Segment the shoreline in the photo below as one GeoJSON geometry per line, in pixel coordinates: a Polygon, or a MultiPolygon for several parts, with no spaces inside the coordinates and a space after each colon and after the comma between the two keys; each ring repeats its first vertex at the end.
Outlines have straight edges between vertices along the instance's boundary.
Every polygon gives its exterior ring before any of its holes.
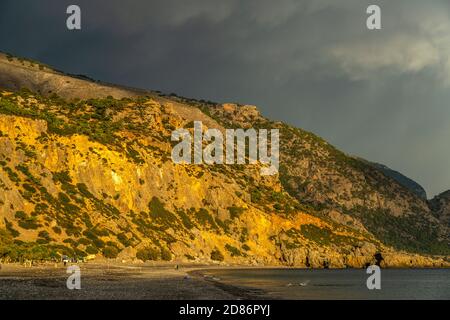
{"type": "MultiPolygon", "coordinates": [[[[81,290],[67,290],[66,282],[68,277],[67,268],[70,264],[65,267],[60,263],[56,265],[44,264],[28,267],[18,264],[3,264],[0,270],[0,300],[31,299],[72,300],[103,300],[133,299],[154,300],[256,300],[275,299],[264,289],[253,287],[244,287],[226,282],[214,276],[214,270],[259,270],[263,269],[280,270],[315,270],[308,268],[296,268],[280,266],[254,266],[159,263],[141,263],[137,264],[102,261],[77,264],[81,272],[81,290]]],[[[424,270],[449,268],[388,268],[392,269],[420,269],[424,270]]]]}
{"type": "MultiPolygon", "coordinates": [[[[220,268],[213,268],[209,269],[199,269],[188,271],[187,274],[195,278],[199,281],[204,281],[218,288],[223,291],[235,296],[237,300],[262,300],[269,299],[265,290],[257,288],[246,288],[233,285],[222,282],[220,279],[216,280],[216,278],[207,274],[207,272],[214,270],[220,270],[220,268]]],[[[236,270],[233,268],[222,268],[225,270],[236,270]]]]}

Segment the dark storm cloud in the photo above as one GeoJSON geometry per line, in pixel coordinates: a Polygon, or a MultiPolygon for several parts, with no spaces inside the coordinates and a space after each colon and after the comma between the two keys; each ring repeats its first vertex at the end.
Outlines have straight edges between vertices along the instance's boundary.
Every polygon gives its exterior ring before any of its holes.
{"type": "Polygon", "coordinates": [[[224,102],[232,101],[258,105],[266,116],[282,120],[315,132],[347,152],[386,164],[406,174],[425,186],[430,195],[450,188],[450,150],[448,146],[450,110],[448,105],[450,88],[450,11],[447,1],[413,1],[311,0],[185,1],[45,1],[3,1],[0,5],[0,37],[2,50],[37,59],[72,73],[83,73],[102,80],[224,102]],[[65,29],[66,7],[74,2],[82,7],[82,30],[71,32],[65,29]],[[368,31],[365,27],[366,7],[377,2],[382,8],[382,31],[368,31]]]}

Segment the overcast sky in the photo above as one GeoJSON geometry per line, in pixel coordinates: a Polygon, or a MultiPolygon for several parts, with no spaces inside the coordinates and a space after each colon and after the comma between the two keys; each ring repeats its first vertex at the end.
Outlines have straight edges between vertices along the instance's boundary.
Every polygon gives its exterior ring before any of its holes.
{"type": "Polygon", "coordinates": [[[42,61],[67,72],[87,75],[100,80],[222,102],[236,102],[257,105],[265,116],[290,123],[318,134],[345,152],[387,165],[405,174],[424,186],[430,196],[450,188],[450,2],[446,0],[419,1],[411,0],[384,1],[348,0],[161,0],[133,1],[29,0],[0,0],[0,50],[42,61]],[[82,11],[82,31],[66,30],[66,9],[69,4],[78,4],[82,11]],[[366,28],[366,9],[369,4],[380,4],[382,15],[382,30],[371,31],[366,28]]]}

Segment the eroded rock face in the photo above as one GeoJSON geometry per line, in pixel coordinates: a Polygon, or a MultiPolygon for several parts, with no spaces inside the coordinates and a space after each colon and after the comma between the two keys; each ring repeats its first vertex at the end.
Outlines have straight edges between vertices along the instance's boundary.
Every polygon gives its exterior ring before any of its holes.
{"type": "Polygon", "coordinates": [[[226,103],[221,105],[214,107],[214,111],[225,115],[226,118],[231,119],[233,122],[241,124],[243,128],[250,127],[251,122],[257,121],[263,119],[257,107],[252,105],[239,105],[230,103],[226,103]]]}
{"type": "Polygon", "coordinates": [[[433,268],[434,267],[438,268],[443,267],[448,267],[449,263],[442,259],[434,259],[418,255],[414,255],[401,253],[390,252],[392,253],[387,253],[383,255],[384,259],[381,264],[382,267],[390,267],[411,268],[417,266],[433,268]]]}

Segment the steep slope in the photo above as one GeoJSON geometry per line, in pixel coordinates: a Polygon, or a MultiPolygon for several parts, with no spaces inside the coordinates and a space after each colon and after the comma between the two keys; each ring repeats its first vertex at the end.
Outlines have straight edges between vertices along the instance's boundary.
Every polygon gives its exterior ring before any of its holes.
{"type": "Polygon", "coordinates": [[[360,267],[373,262],[382,255],[382,264],[393,266],[440,266],[446,264],[443,260],[395,251],[390,245],[423,252],[423,245],[432,244],[432,252],[445,254],[445,231],[436,226],[437,220],[430,212],[427,203],[385,175],[357,160],[346,156],[312,134],[263,118],[254,106],[221,105],[152,93],[141,96],[135,91],[124,88],[73,78],[45,67],[36,69],[34,77],[20,73],[27,63],[5,55],[0,63],[0,86],[13,89],[29,87],[35,92],[45,93],[47,97],[28,91],[0,91],[0,242],[0,256],[4,259],[46,259],[64,254],[83,256],[90,254],[102,254],[107,257],[178,260],[221,261],[243,264],[278,264],[319,267],[360,267]],[[201,120],[206,127],[222,128],[235,127],[277,127],[281,129],[282,165],[279,176],[260,177],[258,165],[175,165],[170,158],[172,130],[182,127],[188,128],[193,120],[201,120]],[[61,77],[77,85],[67,90],[61,90],[61,77]],[[372,213],[382,218],[374,227],[367,218],[372,213]],[[402,242],[400,247],[389,238],[393,229],[402,242]]]}

